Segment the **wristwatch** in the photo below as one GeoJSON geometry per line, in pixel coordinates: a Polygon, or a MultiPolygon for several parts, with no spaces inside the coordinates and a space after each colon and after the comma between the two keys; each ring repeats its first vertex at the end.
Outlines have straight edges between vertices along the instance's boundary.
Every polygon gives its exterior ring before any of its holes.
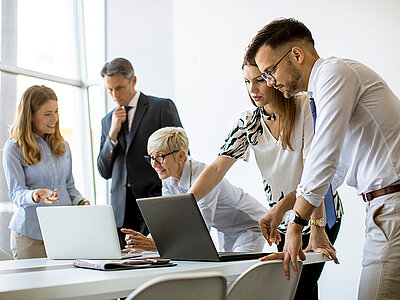
{"type": "Polygon", "coordinates": [[[314,225],[318,227],[323,228],[325,227],[327,223],[325,219],[323,218],[318,218],[320,219],[312,220],[311,218],[310,223],[310,225],[314,225]]]}
{"type": "Polygon", "coordinates": [[[307,226],[309,223],[309,221],[301,218],[296,211],[292,210],[289,210],[288,212],[287,219],[289,223],[293,223],[298,224],[302,226],[307,226]]]}

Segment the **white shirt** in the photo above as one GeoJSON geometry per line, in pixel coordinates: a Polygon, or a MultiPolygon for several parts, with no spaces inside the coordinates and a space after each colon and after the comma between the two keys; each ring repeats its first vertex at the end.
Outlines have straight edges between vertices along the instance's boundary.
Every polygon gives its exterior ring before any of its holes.
{"type": "Polygon", "coordinates": [[[388,186],[399,180],[400,176],[400,102],[383,79],[372,70],[360,63],[352,60],[332,57],[325,60],[318,59],[312,69],[309,81],[308,90],[315,100],[317,115],[315,134],[304,169],[301,181],[297,189],[297,195],[301,195],[314,206],[319,206],[326,192],[331,181],[334,189],[342,184],[346,175],[347,184],[356,188],[358,194],[369,192],[388,186]]]}
{"type": "Polygon", "coordinates": [[[138,100],[140,96],[141,91],[136,91],[136,93],[128,105],[129,106],[131,107],[129,111],[128,112],[129,131],[130,131],[132,124],[135,113],[137,106],[138,100]]]}
{"type": "MultiPolygon", "coordinates": [[[[208,229],[210,230],[211,226],[222,232],[229,237],[240,238],[240,242],[246,243],[252,241],[261,234],[258,224],[258,220],[266,213],[266,209],[261,203],[241,189],[234,186],[224,178],[211,192],[197,203],[199,207],[208,229]]],[[[162,192],[163,195],[174,195],[187,193],[191,186],[207,166],[206,164],[196,161],[189,157],[184,164],[184,166],[180,180],[178,181],[172,177],[162,180],[163,187],[162,192]]]]}

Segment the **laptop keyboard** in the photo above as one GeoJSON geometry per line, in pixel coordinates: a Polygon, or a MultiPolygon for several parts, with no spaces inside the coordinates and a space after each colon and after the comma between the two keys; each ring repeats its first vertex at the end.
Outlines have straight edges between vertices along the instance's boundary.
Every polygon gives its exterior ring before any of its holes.
{"type": "Polygon", "coordinates": [[[259,253],[257,252],[219,252],[220,257],[221,256],[225,256],[240,255],[246,255],[255,253],[259,253]]]}

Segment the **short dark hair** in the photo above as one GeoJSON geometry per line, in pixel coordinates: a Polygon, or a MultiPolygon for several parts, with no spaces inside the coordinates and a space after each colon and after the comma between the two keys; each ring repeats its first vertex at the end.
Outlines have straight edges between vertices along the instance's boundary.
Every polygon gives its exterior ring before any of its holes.
{"type": "Polygon", "coordinates": [[[101,76],[104,77],[105,75],[110,76],[114,76],[120,74],[124,75],[125,78],[129,80],[134,76],[134,70],[132,65],[127,59],[123,58],[116,58],[111,61],[106,63],[105,63],[101,71],[101,76]]]}
{"type": "Polygon", "coordinates": [[[245,57],[245,61],[250,62],[254,61],[256,55],[258,51],[262,46],[266,45],[270,46],[273,50],[280,48],[281,46],[301,40],[309,44],[314,48],[314,41],[311,33],[309,29],[301,22],[293,18],[281,18],[273,21],[268,24],[261,29],[252,40],[248,47],[246,51],[245,57]]]}

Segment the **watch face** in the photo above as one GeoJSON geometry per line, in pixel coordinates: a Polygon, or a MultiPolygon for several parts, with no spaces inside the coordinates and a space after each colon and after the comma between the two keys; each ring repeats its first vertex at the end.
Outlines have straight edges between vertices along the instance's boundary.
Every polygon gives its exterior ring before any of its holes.
{"type": "Polygon", "coordinates": [[[292,222],[290,223],[294,222],[296,215],[295,211],[294,210],[290,210],[289,212],[288,210],[287,218],[287,222],[292,222]]]}
{"type": "Polygon", "coordinates": [[[323,227],[327,224],[326,223],[325,219],[321,218],[318,220],[318,226],[323,227]]]}

